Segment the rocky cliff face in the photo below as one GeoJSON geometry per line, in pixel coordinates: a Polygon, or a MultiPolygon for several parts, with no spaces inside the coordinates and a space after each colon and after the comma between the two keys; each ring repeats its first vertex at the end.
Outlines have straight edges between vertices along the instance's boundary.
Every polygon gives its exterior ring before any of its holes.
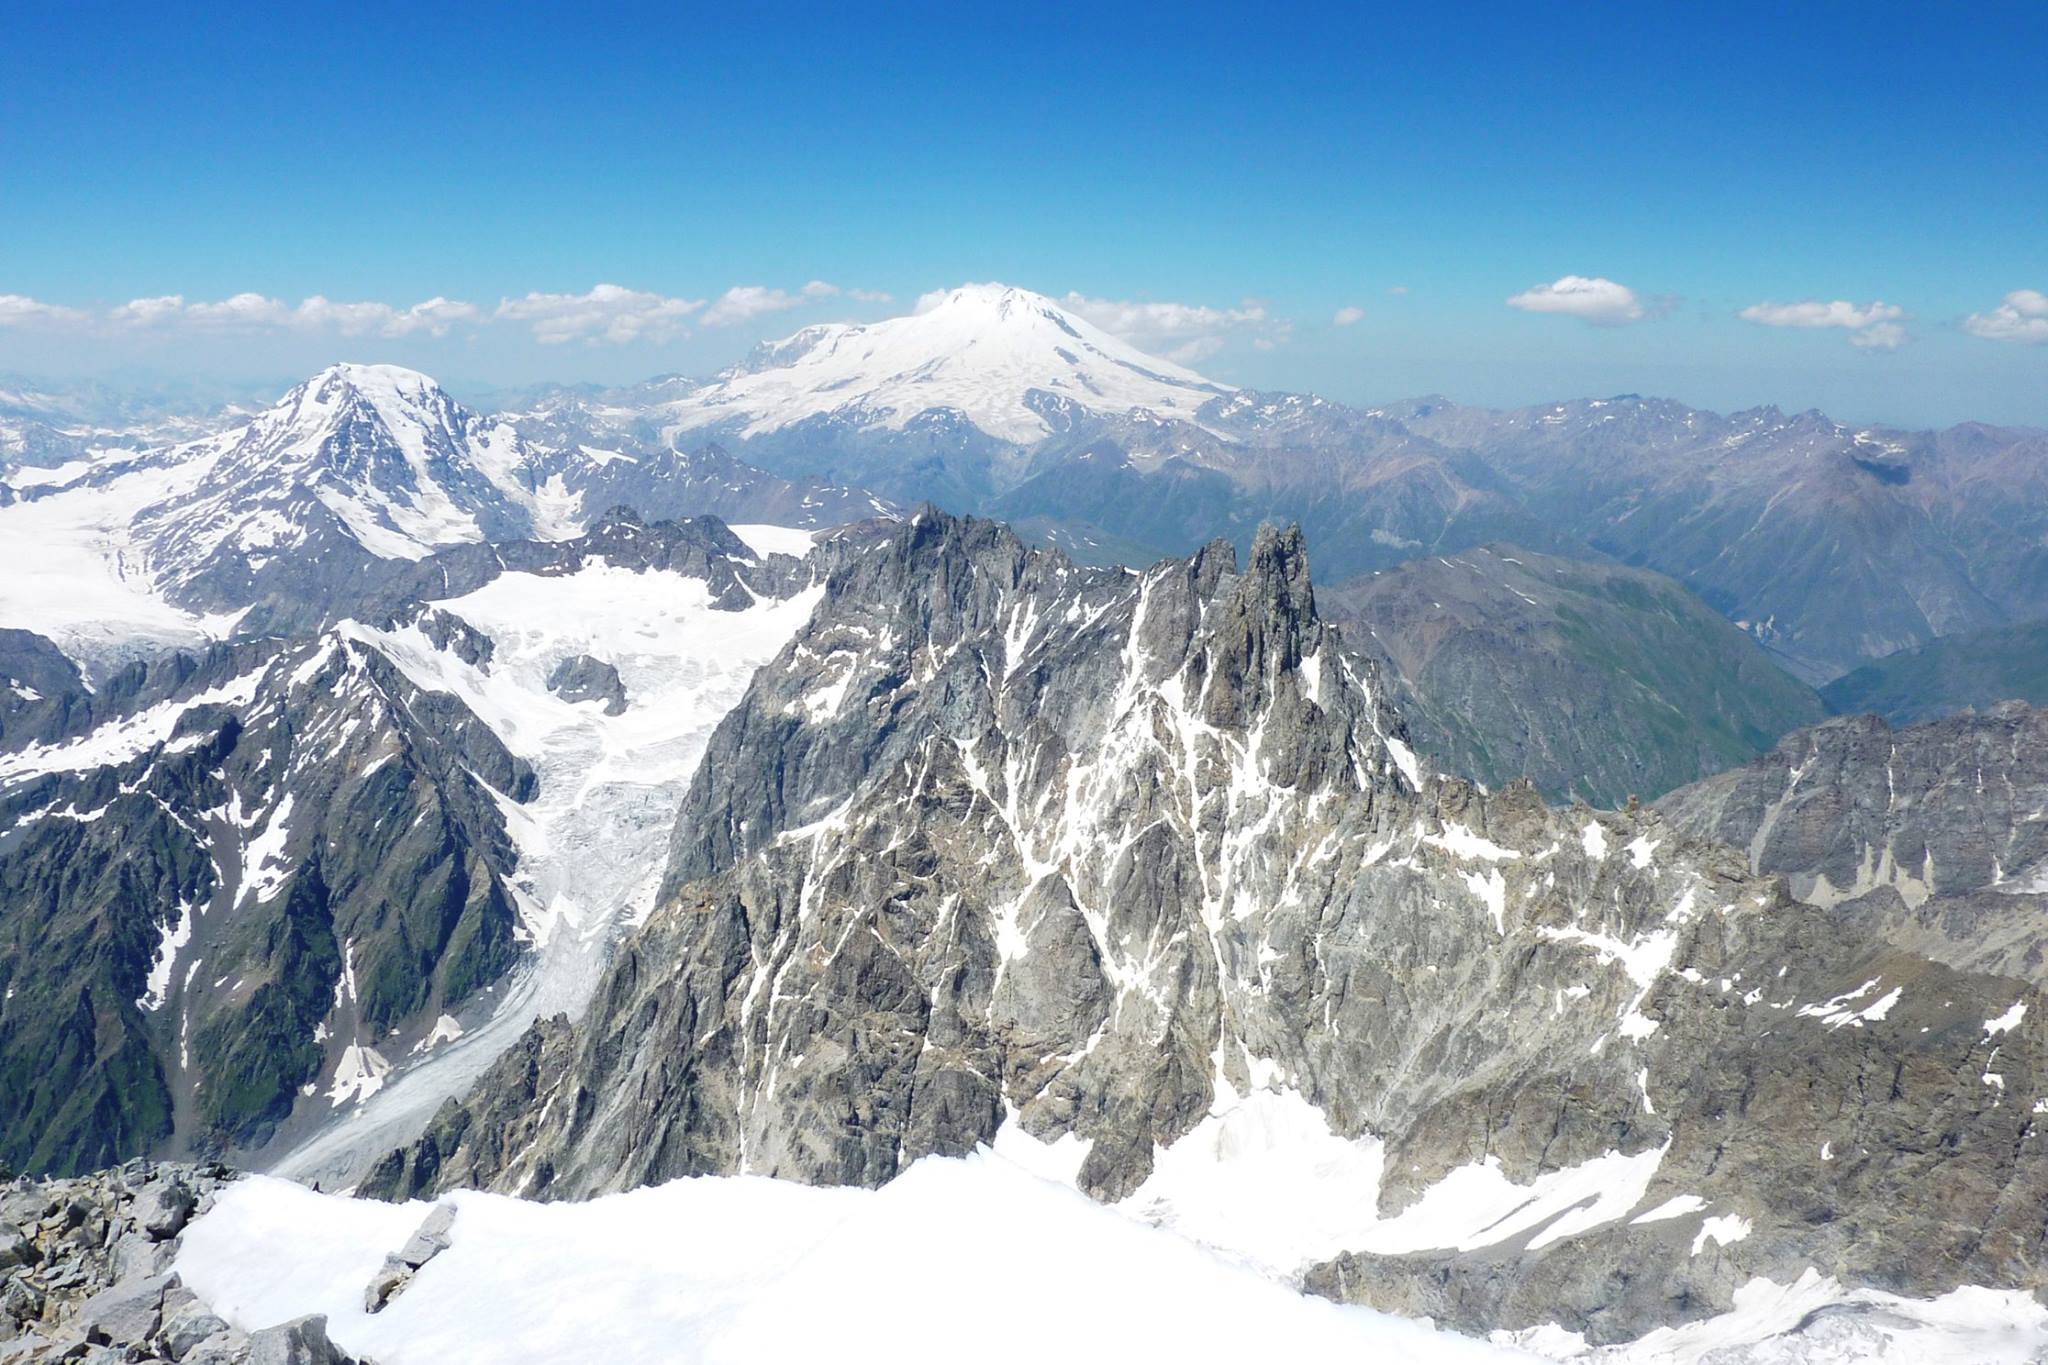
{"type": "Polygon", "coordinates": [[[1796,896],[1833,911],[1844,923],[1952,965],[2005,972],[2048,984],[2048,829],[2040,815],[2048,806],[2048,711],[2016,703],[1897,729],[1875,716],[1847,717],[1790,735],[1764,759],[1674,793],[1661,804],[1675,822],[1746,851],[1754,869],[1784,875],[1796,896]]]}
{"type": "Polygon", "coordinates": [[[0,628],[0,752],[59,735],[75,724],[79,713],[90,708],[90,697],[78,667],[47,638],[26,630],[0,628]]]}
{"type": "MultiPolygon", "coordinates": [[[[493,637],[428,598],[457,601],[511,573],[530,586],[591,581],[579,602],[625,592],[644,612],[628,666],[657,646],[646,632],[703,598],[705,656],[747,652],[717,624],[808,587],[811,569],[790,556],[758,555],[715,518],[649,523],[620,508],[574,540],[466,546],[393,567],[389,579],[356,588],[361,616],[295,645],[263,640],[130,665],[89,695],[44,640],[0,640],[12,690],[36,692],[0,735],[0,1082],[0,1159],[35,1172],[81,1170],[142,1154],[241,1151],[305,1136],[461,1037],[503,1002],[485,997],[548,934],[559,905],[542,903],[525,857],[548,840],[532,833],[536,770],[510,747],[577,721],[577,706],[619,718],[631,703],[614,662],[563,649],[560,663],[584,662],[543,691],[549,670],[492,676],[493,637]]],[[[615,737],[577,734],[552,812],[588,799],[614,842],[628,838],[634,819],[591,774],[613,742],[665,755],[675,729],[635,714],[615,737]]],[[[685,702],[714,672],[678,657],[685,702]]],[[[584,623],[528,621],[528,636],[571,631],[584,623]]],[[[594,923],[619,907],[601,902],[578,911],[594,923]]],[[[615,880],[650,880],[654,867],[615,880]]]]}
{"type": "Polygon", "coordinates": [[[517,952],[515,907],[503,881],[514,859],[498,803],[531,795],[533,775],[452,698],[422,693],[364,644],[332,636],[298,647],[224,646],[192,665],[190,675],[67,741],[28,747],[0,761],[0,895],[9,907],[0,948],[0,1159],[30,1170],[82,1170],[170,1144],[211,1150],[261,1140],[302,1100],[328,1108],[377,1083],[388,1057],[420,1042],[438,1015],[455,1010],[509,967],[517,952]]]}
{"type": "Polygon", "coordinates": [[[1010,1130],[1076,1151],[1075,1182],[1101,1200],[1149,1197],[1177,1145],[1274,1095],[1305,1100],[1336,1140],[1384,1156],[1376,1183],[1320,1197],[1356,1200],[1359,1230],[1298,1259],[1319,1291],[1479,1328],[1559,1322],[1605,1341],[1718,1309],[1753,1275],[1795,1278],[1804,1266],[1915,1293],[1965,1282],[2036,1285],[2044,1172],[2030,1114],[2048,1088],[2031,989],[1841,936],[1829,916],[1655,814],[1550,810],[1525,786],[1492,795],[1419,772],[1375,676],[1317,616],[1299,533],[1261,532],[1243,565],[1223,545],[1137,573],[1082,570],[991,525],[925,512],[839,566],[816,613],[719,727],[678,822],[661,907],[622,947],[582,1021],[542,1023],[420,1141],[380,1162],[365,1188],[391,1196],[468,1183],[567,1198],[698,1172],[754,1172],[813,1182],[881,1184],[921,1154],[958,1152],[1010,1130]],[[1446,1191],[1478,1178],[1568,1194],[1539,1219],[1414,1233],[1446,1191]]]}

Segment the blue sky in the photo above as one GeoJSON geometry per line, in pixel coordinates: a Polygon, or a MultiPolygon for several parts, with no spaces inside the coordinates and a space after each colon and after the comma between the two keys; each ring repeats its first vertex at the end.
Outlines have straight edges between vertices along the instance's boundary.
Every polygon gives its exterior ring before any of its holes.
{"type": "Polygon", "coordinates": [[[1460,10],[1101,6],[1051,14],[1018,7],[766,5],[709,8],[208,7],[203,19],[144,5],[14,7],[0,108],[0,309],[0,368],[57,375],[139,369],[285,379],[340,356],[398,359],[467,385],[710,371],[809,320],[888,316],[933,287],[993,278],[1080,300],[1222,379],[1368,401],[1432,391],[1492,404],[1638,389],[1724,409],[1766,401],[1879,421],[2048,420],[2047,316],[2033,302],[2048,291],[2048,5],[1482,6],[1460,10]],[[1613,283],[1628,295],[1567,289],[1530,295],[1569,276],[1613,283]],[[572,303],[603,282],[632,292],[624,301],[572,303]],[[303,310],[307,297],[385,311],[303,310]],[[242,294],[277,306],[204,310],[242,294]],[[172,295],[178,308],[115,310],[172,295]]]}

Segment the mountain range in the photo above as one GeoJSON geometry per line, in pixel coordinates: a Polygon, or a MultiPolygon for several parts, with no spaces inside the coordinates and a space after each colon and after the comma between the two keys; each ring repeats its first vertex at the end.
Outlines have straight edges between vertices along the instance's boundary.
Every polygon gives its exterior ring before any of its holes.
{"type": "Polygon", "coordinates": [[[1306,396],[1239,391],[1138,353],[1045,297],[990,284],[952,290],[920,313],[871,326],[809,328],[705,384],[672,383],[613,396],[669,433],[717,437],[745,459],[784,473],[818,473],[898,498],[996,515],[1075,551],[1097,543],[1114,559],[1189,552],[1220,534],[1244,547],[1260,520],[1301,522],[1331,579],[1501,540],[1539,551],[1610,557],[1673,576],[1760,641],[1806,681],[1821,683],[1869,659],[1959,631],[2032,619],[2048,585],[2042,514],[2048,433],[1969,424],[1934,433],[1847,426],[1819,414],[1760,409],[1724,416],[1633,394],[1496,413],[1432,398],[1364,410],[1306,396]]]}
{"type": "MultiPolygon", "coordinates": [[[[980,1190],[990,1162],[1214,1253],[1232,1272],[1560,1359],[1828,1359],[1995,1313],[2048,1348],[2041,1138],[2048,727],[2020,688],[2043,590],[2043,435],[1978,427],[1918,434],[1624,397],[1494,413],[1430,399],[1371,410],[1208,382],[1027,291],[974,284],[883,324],[809,328],[709,380],[528,392],[485,412],[398,366],[336,364],[266,407],[146,438],[0,448],[0,537],[21,550],[0,577],[0,1164],[83,1179],[139,1156],[212,1160],[379,1199],[445,1199],[460,1240],[479,1188],[528,1200],[647,1199],[679,1177],[765,1176],[817,1187],[980,1190]],[[1828,714],[1873,697],[1884,716],[1828,714]]],[[[409,1314],[441,1292],[426,1250],[334,1328],[346,1343],[399,1291],[409,1314]]],[[[221,1288],[245,1238],[194,1234],[193,1283],[221,1288]]],[[[57,1329],[0,1286],[0,1348],[57,1329]]],[[[264,1184],[206,1217],[264,1217],[264,1184]]]]}

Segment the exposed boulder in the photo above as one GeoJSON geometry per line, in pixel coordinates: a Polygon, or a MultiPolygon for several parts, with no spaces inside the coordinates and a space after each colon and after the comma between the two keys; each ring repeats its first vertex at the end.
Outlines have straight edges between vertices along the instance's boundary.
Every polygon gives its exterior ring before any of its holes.
{"type": "Polygon", "coordinates": [[[605,715],[620,715],[627,709],[628,701],[623,683],[615,666],[586,654],[579,654],[562,660],[552,671],[547,680],[548,689],[569,703],[594,701],[603,703],[605,715]]]}
{"type": "Polygon", "coordinates": [[[442,1204],[435,1207],[402,1247],[388,1256],[365,1290],[364,1311],[374,1314],[381,1311],[410,1281],[415,1272],[451,1245],[451,1233],[456,1211],[453,1205],[442,1204]]]}

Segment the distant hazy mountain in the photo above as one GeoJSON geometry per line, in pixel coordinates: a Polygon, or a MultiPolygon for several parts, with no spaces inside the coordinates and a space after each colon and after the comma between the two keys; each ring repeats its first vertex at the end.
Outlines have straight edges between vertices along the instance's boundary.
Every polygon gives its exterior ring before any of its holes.
{"type": "Polygon", "coordinates": [[[99,381],[49,382],[0,375],[0,480],[5,478],[10,467],[49,468],[109,450],[139,450],[190,439],[246,421],[261,400],[261,386],[137,381],[125,384],[99,381]]]}
{"type": "Polygon", "coordinates": [[[1307,396],[1240,391],[1136,351],[1041,296],[999,286],[967,286],[922,313],[873,325],[814,327],[769,346],[706,385],[674,380],[603,396],[611,410],[670,434],[717,436],[748,460],[775,469],[999,516],[1087,560],[1142,562],[1226,536],[1242,547],[1262,519],[1301,523],[1328,581],[1500,540],[1584,558],[1598,553],[1674,576],[1813,683],[1942,634],[2031,618],[2048,590],[2048,434],[1970,424],[1934,433],[1846,427],[1819,414],[1760,409],[1728,416],[1626,395],[1496,413],[1429,398],[1367,411],[1307,396]]]}
{"type": "Polygon", "coordinates": [[[1940,717],[1967,708],[1985,709],[2008,699],[2048,705],[2048,621],[1964,632],[1880,658],[1828,683],[1820,693],[1831,709],[1841,714],[1875,713],[1898,725],[1940,717]]]}
{"type": "Polygon", "coordinates": [[[1577,797],[1599,805],[1618,805],[1632,795],[1646,799],[1764,753],[1784,732],[1821,720],[1825,710],[1814,692],[1776,666],[1754,641],[1669,578],[1642,569],[1546,556],[1511,546],[1489,546],[1447,557],[1427,556],[1390,570],[1319,588],[1319,600],[1359,643],[1382,657],[1405,694],[1402,709],[1416,743],[1452,770],[1498,786],[1525,775],[1554,800],[1577,797]]]}
{"type": "Polygon", "coordinates": [[[1431,400],[1389,409],[1408,428],[1472,451],[1504,475],[1528,509],[1617,558],[1657,569],[1685,583],[1816,682],[1870,659],[1941,635],[2033,616],[2048,599],[2048,433],[1968,424],[1934,433],[1846,427],[1814,411],[1790,415],[1768,407],[1725,417],[1667,401],[1625,396],[1490,414],[1431,400]]]}

